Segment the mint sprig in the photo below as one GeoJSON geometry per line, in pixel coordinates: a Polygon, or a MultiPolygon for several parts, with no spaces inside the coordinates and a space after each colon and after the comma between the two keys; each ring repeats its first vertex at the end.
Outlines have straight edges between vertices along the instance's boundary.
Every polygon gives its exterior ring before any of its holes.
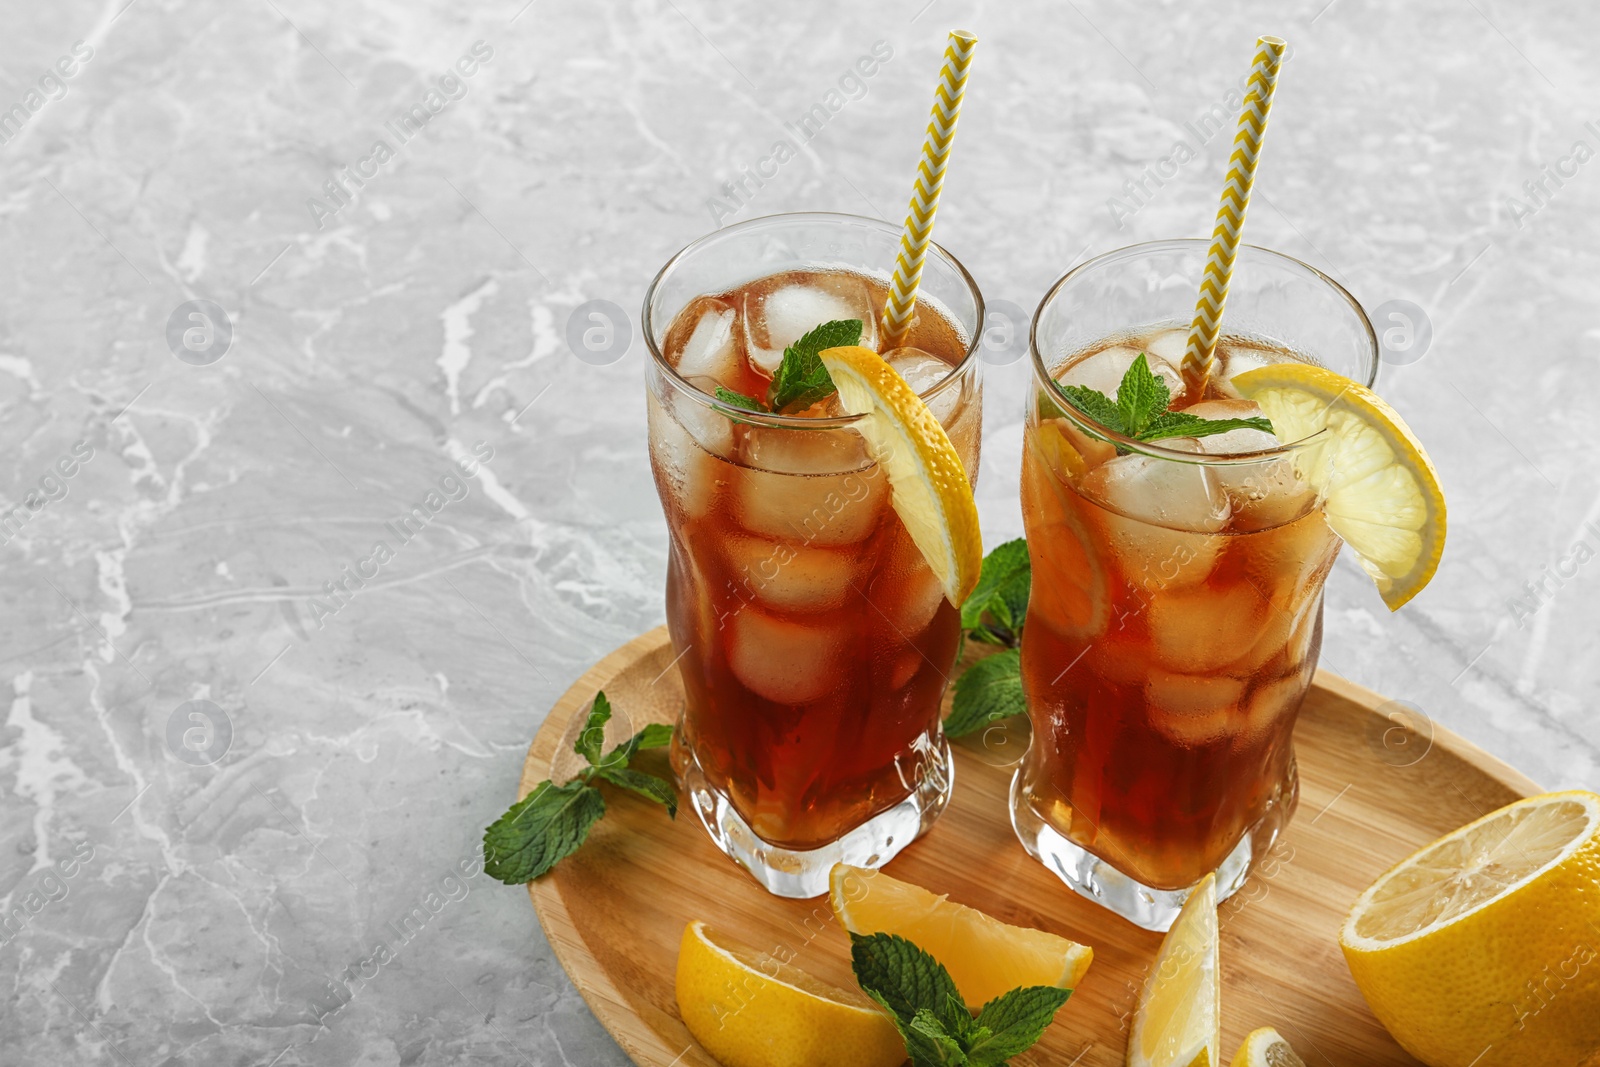
{"type": "Polygon", "coordinates": [[[983,558],[977,583],[961,607],[961,626],[973,640],[1015,647],[1020,637],[1031,586],[1031,566],[1025,539],[1019,538],[997,546],[983,558]]]}
{"type": "Polygon", "coordinates": [[[819,355],[822,350],[859,344],[864,324],[858,319],[833,321],[817,326],[785,349],[784,355],[769,387],[767,401],[772,411],[786,414],[804,410],[835,392],[836,388],[819,355]]]}
{"type": "Polygon", "coordinates": [[[1019,647],[1031,586],[1031,567],[1025,539],[1016,539],[997,546],[983,560],[978,581],[961,608],[962,637],[985,643],[1003,646],[1005,651],[977,662],[960,674],[954,685],[951,714],[944,721],[944,732],[951,737],[961,737],[1026,710],[1021,684],[1019,647]]]}
{"type": "Polygon", "coordinates": [[[673,784],[659,777],[631,769],[627,766],[638,752],[662,747],[672,741],[673,727],[663,724],[651,724],[603,755],[604,728],[613,712],[604,692],[598,692],[573,748],[588,764],[575,778],[558,786],[547,779],[487,828],[483,836],[484,869],[489,875],[506,884],[522,884],[544,875],[558,862],[578,849],[606,810],[605,799],[595,782],[599,780],[637,793],[665,806],[670,817],[676,818],[677,797],[673,784]]]}
{"type": "Polygon", "coordinates": [[[864,327],[860,319],[833,321],[819,325],[787,347],[764,397],[749,396],[719,385],[715,390],[717,400],[730,407],[756,412],[791,414],[803,411],[836,392],[836,387],[820,357],[820,352],[832,348],[859,344],[864,327]]]}
{"type": "Polygon", "coordinates": [[[1086,386],[1056,384],[1057,391],[1075,408],[1097,423],[1124,436],[1141,441],[1152,441],[1177,437],[1204,437],[1240,429],[1251,429],[1274,433],[1270,420],[1264,417],[1214,420],[1168,410],[1172,398],[1167,384],[1150,370],[1145,353],[1141,351],[1125,373],[1114,399],[1086,386]]]}
{"type": "Polygon", "coordinates": [[[860,987],[888,1012],[906,1044],[913,1067],[998,1067],[1035,1044],[1073,991],[1050,986],[1019,987],[985,1004],[974,1019],[947,971],[934,957],[902,937],[885,933],[852,934],[852,965],[860,987]]]}

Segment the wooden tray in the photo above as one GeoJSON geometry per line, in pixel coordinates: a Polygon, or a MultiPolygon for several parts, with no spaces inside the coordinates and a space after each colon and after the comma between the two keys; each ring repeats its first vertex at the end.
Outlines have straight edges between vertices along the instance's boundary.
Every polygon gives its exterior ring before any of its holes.
{"type": "MultiPolygon", "coordinates": [[[[1252,1028],[1277,1026],[1312,1067],[1414,1064],[1374,1018],[1354,987],[1337,944],[1337,931],[1354,897],[1388,867],[1436,837],[1512,800],[1541,791],[1533,781],[1461,739],[1423,721],[1415,731],[1392,717],[1383,697],[1320,671],[1296,727],[1301,796],[1297,816],[1252,881],[1221,909],[1224,1063],[1252,1028]]],[[[582,849],[528,889],[549,943],[589,1006],[629,1055],[643,1067],[716,1066],[678,1019],[673,991],[677,950],[685,923],[699,918],[759,949],[793,949],[797,966],[852,989],[847,940],[823,898],[798,902],[772,897],[714,847],[690,808],[669,822],[659,805],[608,789],[608,812],[582,849]]],[[[1094,964],[1041,1042],[1013,1063],[1116,1067],[1124,1064],[1129,1014],[1160,939],[1079,897],[1025,853],[1010,828],[1006,799],[1011,772],[988,748],[957,742],[954,800],[934,828],[885,869],[1012,923],[1050,930],[1094,947],[1094,964]]],[[[529,749],[518,797],[570,764],[561,741],[601,688],[619,712],[611,733],[618,740],[650,721],[675,721],[683,696],[664,626],[630,641],[589,670],[556,704],[529,749]]],[[[663,754],[641,756],[661,762],[645,769],[667,774],[663,754]]]]}

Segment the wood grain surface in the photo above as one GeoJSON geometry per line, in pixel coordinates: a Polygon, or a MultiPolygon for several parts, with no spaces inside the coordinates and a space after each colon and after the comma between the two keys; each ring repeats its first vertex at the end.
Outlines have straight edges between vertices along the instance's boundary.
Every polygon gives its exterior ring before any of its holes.
{"type": "MultiPolygon", "coordinates": [[[[1353,898],[1385,869],[1443,833],[1540,788],[1516,771],[1438,726],[1392,720],[1385,698],[1321,671],[1299,717],[1296,740],[1301,786],[1298,814],[1250,883],[1221,908],[1224,1061],[1256,1026],[1277,1026],[1312,1067],[1380,1067],[1413,1063],[1369,1013],[1347,971],[1335,939],[1353,898]]],[[[689,808],[674,822],[648,800],[607,789],[608,812],[582,849],[528,889],[553,951],[599,1019],[641,1067],[713,1066],[677,1017],[673,986],[678,941],[687,922],[696,918],[759,949],[793,951],[795,964],[826,980],[853,988],[846,938],[824,899],[797,901],[774,898],[716,849],[689,808]]],[[[1093,946],[1095,962],[1042,1041],[1012,1063],[1113,1067],[1123,1064],[1130,1012],[1161,936],[1135,927],[1073,893],[1023,851],[1008,822],[1007,793],[1013,762],[1027,744],[1025,734],[1000,744],[956,743],[955,798],[936,826],[884,869],[1013,923],[1049,930],[1093,946]]],[[[673,722],[681,707],[682,693],[664,626],[634,639],[589,670],[556,704],[530,747],[518,797],[547,777],[571,774],[570,739],[597,689],[605,689],[616,711],[608,746],[652,721],[673,722]]],[[[640,768],[668,774],[663,751],[640,756],[640,768]]]]}

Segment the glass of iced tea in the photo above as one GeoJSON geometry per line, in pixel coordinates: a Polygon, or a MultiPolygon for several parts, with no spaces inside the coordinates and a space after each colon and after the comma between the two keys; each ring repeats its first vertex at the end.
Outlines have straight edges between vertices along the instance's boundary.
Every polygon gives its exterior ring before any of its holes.
{"type": "Polygon", "coordinates": [[[1341,543],[1324,519],[1318,488],[1339,458],[1326,430],[1302,441],[1281,441],[1261,428],[1143,442],[1111,431],[1065,400],[1055,384],[1087,386],[1111,398],[1140,353],[1171,393],[1171,409],[1211,420],[1260,416],[1230,383],[1245,370],[1288,361],[1312,362],[1370,387],[1377,368],[1377,341],[1362,308],[1341,286],[1302,262],[1250,245],[1239,249],[1214,370],[1202,389],[1193,389],[1179,372],[1209,242],[1177,240],[1132,246],[1084,263],[1055,283],[1034,317],[1031,349],[1035,378],[1028,402],[1021,492],[1034,583],[1022,640],[1022,672],[1034,741],[1011,787],[1013,824],[1026,849],[1078,891],[1145,928],[1166,930],[1195,882],[1215,871],[1220,898],[1238,889],[1289,819],[1298,797],[1292,730],[1322,643],[1322,587],[1341,543]]]}
{"type": "Polygon", "coordinates": [[[913,386],[944,427],[972,481],[977,477],[981,404],[977,351],[983,312],[981,295],[962,265],[937,246],[929,251],[912,328],[890,348],[878,322],[901,231],[880,221],[835,213],[768,216],[724,228],[689,245],[665,265],[647,292],[642,323],[652,357],[647,371],[649,451],[669,533],[666,616],[686,697],[672,758],[689,801],[717,845],[778,896],[807,897],[823,893],[835,861],[878,867],[928,828],[947,803],[953,779],[939,712],[959,644],[959,617],[892,506],[888,480],[835,395],[789,415],[749,411],[719,399],[719,392],[763,396],[788,346],[821,323],[861,319],[863,346],[876,350],[913,386]]]}

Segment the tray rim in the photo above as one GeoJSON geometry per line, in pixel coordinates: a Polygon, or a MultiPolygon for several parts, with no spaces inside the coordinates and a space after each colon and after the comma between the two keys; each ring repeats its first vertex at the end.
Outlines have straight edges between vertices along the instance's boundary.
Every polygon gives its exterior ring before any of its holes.
{"type": "MultiPolygon", "coordinates": [[[[576,978],[577,962],[595,959],[552,879],[529,881],[527,889],[539,922],[560,965],[600,1023],[636,1064],[646,1054],[670,1063],[676,1054],[623,999],[609,973],[598,967],[587,968],[599,977],[576,978]]],[[[547,772],[555,746],[571,716],[591,698],[594,691],[633,661],[656,651],[670,641],[666,625],[658,626],[622,644],[587,669],[555,702],[531,741],[518,782],[517,801],[525,797],[547,772]]],[[[1432,746],[1441,748],[1523,798],[1545,792],[1544,788],[1508,763],[1432,720],[1432,746]]],[[[1372,717],[1390,698],[1319,667],[1311,684],[1341,698],[1348,705],[1372,717]]]]}

